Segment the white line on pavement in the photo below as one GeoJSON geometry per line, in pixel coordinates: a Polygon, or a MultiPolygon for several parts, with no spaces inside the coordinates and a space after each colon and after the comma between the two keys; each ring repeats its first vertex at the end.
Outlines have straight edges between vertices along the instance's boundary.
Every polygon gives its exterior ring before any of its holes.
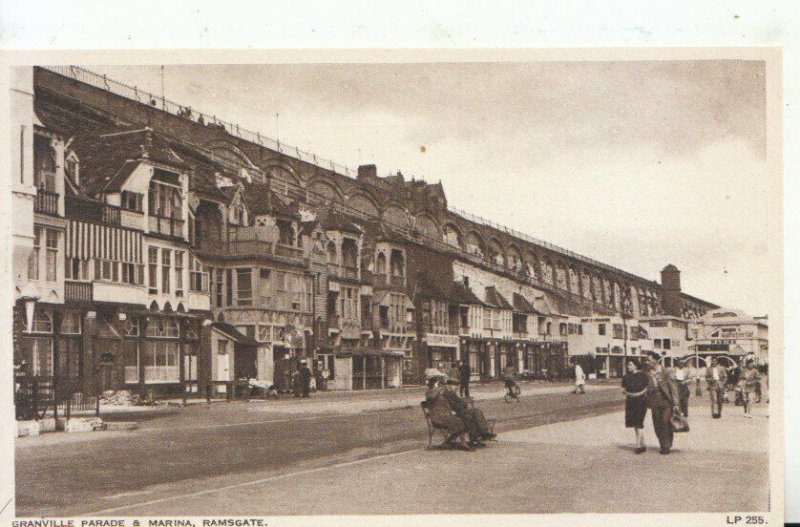
{"type": "Polygon", "coordinates": [[[419,448],[389,454],[385,454],[357,460],[304,470],[296,472],[278,475],[251,481],[224,486],[212,489],[208,489],[135,503],[120,506],[112,508],[104,509],[80,515],[78,517],[91,517],[113,513],[121,510],[157,504],[173,500],[211,494],[232,489],[262,484],[288,478],[321,472],[327,470],[356,465],[372,461],[396,457],[425,449],[419,448]]]}

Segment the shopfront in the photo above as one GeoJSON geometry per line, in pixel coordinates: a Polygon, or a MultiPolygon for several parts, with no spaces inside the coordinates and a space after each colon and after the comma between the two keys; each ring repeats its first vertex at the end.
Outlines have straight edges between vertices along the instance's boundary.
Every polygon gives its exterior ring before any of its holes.
{"type": "Polygon", "coordinates": [[[379,350],[365,350],[353,354],[351,358],[352,362],[352,390],[360,390],[398,388],[402,386],[402,367],[403,357],[402,353],[379,350]]]}
{"type": "Polygon", "coordinates": [[[431,367],[437,369],[445,374],[449,374],[450,370],[455,366],[460,358],[459,344],[460,340],[457,335],[428,334],[426,337],[426,342],[430,360],[431,367]]]}

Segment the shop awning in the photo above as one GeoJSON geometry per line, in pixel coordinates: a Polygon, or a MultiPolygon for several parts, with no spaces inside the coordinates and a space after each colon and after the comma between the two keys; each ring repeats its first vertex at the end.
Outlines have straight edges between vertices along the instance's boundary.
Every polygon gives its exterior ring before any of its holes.
{"type": "Polygon", "coordinates": [[[400,359],[404,357],[403,352],[399,351],[384,350],[375,348],[356,348],[358,349],[336,350],[334,355],[341,357],[379,357],[400,359]]]}
{"type": "Polygon", "coordinates": [[[212,324],[212,328],[217,330],[229,337],[230,339],[239,344],[250,346],[260,346],[261,344],[257,340],[242,333],[232,325],[224,322],[216,322],[212,324]]]}

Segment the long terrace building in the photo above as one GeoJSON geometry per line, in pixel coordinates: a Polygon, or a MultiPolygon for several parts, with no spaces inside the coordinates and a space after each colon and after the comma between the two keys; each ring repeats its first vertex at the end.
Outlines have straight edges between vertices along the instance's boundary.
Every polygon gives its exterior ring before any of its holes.
{"type": "Polygon", "coordinates": [[[566,375],[569,353],[570,334],[591,317],[637,318],[667,315],[691,320],[718,306],[683,293],[671,267],[657,283],[448,207],[443,185],[407,179],[400,173],[380,178],[375,165],[362,165],[355,171],[76,67],[34,68],[28,114],[20,113],[20,149],[33,163],[33,169],[20,162],[20,182],[30,177],[35,185],[18,185],[19,203],[35,202],[34,221],[24,220],[14,261],[28,269],[17,274],[17,355],[45,365],[34,371],[53,376],[75,376],[86,389],[154,386],[162,392],[194,390],[242,377],[257,377],[287,388],[298,358],[312,359],[319,387],[331,389],[384,388],[419,382],[425,367],[451,368],[455,360],[467,360],[477,378],[494,378],[509,370],[543,376],[566,375]],[[78,331],[80,344],[37,343],[41,335],[64,338],[78,331]],[[60,370],[65,349],[79,366],[60,370]]]}

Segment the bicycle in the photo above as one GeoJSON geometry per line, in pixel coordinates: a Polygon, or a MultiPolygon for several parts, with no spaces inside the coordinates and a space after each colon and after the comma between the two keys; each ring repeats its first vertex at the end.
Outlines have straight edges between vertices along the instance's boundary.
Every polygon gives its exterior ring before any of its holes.
{"type": "Polygon", "coordinates": [[[521,400],[519,396],[521,395],[521,389],[513,378],[509,378],[505,380],[506,391],[504,395],[504,399],[506,403],[511,403],[513,400],[519,403],[521,400]]]}

